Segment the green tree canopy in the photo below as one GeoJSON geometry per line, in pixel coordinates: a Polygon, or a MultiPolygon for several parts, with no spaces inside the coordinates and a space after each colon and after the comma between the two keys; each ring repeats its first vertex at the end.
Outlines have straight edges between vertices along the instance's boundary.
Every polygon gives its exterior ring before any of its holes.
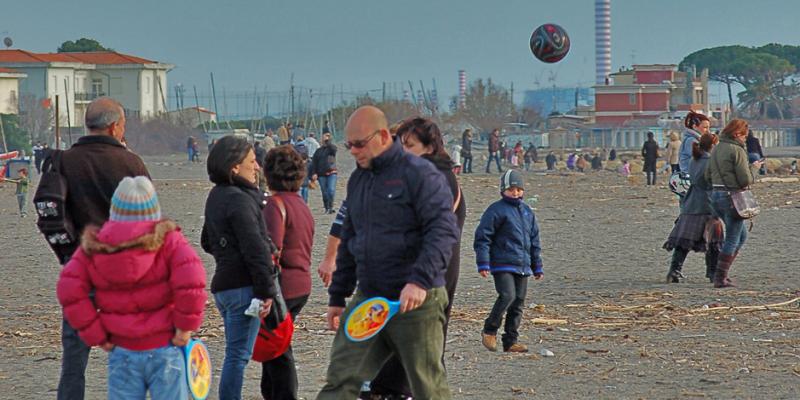
{"type": "Polygon", "coordinates": [[[81,38],[75,41],[67,41],[61,44],[57,50],[58,53],[81,52],[106,51],[114,51],[113,49],[104,47],[97,41],[93,39],[85,38],[81,38]]]}
{"type": "Polygon", "coordinates": [[[791,99],[798,94],[798,85],[794,80],[788,81],[800,68],[800,46],[791,46],[772,43],[761,47],[725,46],[703,49],[690,54],[681,61],[680,68],[685,69],[690,66],[709,70],[709,79],[726,84],[728,91],[729,101],[733,107],[732,85],[738,84],[745,88],[744,92],[738,94],[740,108],[749,112],[751,116],[768,117],[768,110],[775,110],[778,118],[784,118],[791,99]]]}

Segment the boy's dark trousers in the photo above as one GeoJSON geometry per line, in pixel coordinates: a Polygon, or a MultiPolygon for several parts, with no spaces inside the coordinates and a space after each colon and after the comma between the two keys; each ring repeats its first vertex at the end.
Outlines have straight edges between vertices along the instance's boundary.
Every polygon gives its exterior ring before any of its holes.
{"type": "Polygon", "coordinates": [[[497,273],[493,273],[494,282],[498,297],[488,317],[485,321],[484,329],[484,333],[491,335],[496,335],[500,327],[505,312],[506,318],[504,332],[502,338],[503,350],[507,349],[517,342],[519,336],[518,329],[521,322],[525,298],[527,290],[528,276],[507,272],[501,272],[497,273]]]}

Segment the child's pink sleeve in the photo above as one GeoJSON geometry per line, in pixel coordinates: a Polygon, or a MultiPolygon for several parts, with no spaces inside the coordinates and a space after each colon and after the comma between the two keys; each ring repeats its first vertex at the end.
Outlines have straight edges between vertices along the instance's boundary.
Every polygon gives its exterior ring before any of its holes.
{"type": "Polygon", "coordinates": [[[63,269],[59,278],[56,289],[57,298],[63,309],[63,316],[71,326],[78,331],[80,338],[89,346],[96,346],[106,342],[108,335],[100,320],[98,311],[89,295],[93,287],[88,271],[91,261],[79,248],[63,269]]]}
{"type": "Polygon", "coordinates": [[[201,260],[179,230],[169,234],[162,250],[169,254],[168,265],[170,272],[170,286],[173,292],[174,304],[173,321],[176,328],[186,331],[196,331],[202,323],[207,294],[205,289],[206,283],[206,273],[201,260]]]}

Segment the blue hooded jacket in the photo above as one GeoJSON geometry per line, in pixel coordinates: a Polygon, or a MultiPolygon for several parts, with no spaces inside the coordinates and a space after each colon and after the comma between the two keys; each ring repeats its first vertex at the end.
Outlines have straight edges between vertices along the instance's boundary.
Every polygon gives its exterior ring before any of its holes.
{"type": "Polygon", "coordinates": [[[488,270],[492,273],[505,272],[510,272],[526,276],[543,273],[538,223],[532,209],[520,199],[509,198],[504,196],[501,200],[497,201],[489,206],[482,216],[474,236],[474,249],[479,271],[488,270]]]}
{"type": "Polygon", "coordinates": [[[692,159],[692,143],[698,142],[701,136],[701,134],[694,130],[690,129],[686,129],[683,133],[682,140],[679,151],[679,165],[680,171],[689,171],[690,167],[690,162],[692,159]]]}

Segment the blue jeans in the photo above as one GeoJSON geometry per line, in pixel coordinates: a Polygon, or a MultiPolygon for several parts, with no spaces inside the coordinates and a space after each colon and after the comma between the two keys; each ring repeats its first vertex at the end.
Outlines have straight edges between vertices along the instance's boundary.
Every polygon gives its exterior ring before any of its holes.
{"type": "Polygon", "coordinates": [[[257,336],[260,323],[259,319],[245,315],[244,311],[248,308],[253,297],[253,286],[221,291],[214,294],[215,303],[223,319],[225,331],[225,354],[219,386],[219,400],[241,399],[241,395],[245,368],[251,356],[257,336]]]}
{"type": "Polygon", "coordinates": [[[747,235],[747,230],[745,226],[745,221],[738,216],[734,207],[729,193],[722,191],[712,191],[711,198],[713,212],[716,217],[721,218],[725,226],[725,238],[720,253],[726,255],[731,255],[739,251],[746,241],[747,235]]]}
{"type": "Polygon", "coordinates": [[[328,176],[320,176],[318,177],[320,189],[322,194],[323,202],[325,210],[331,210],[333,209],[337,178],[337,174],[332,174],[328,176]]]}
{"type": "Polygon", "coordinates": [[[486,173],[490,173],[490,166],[493,159],[495,160],[497,166],[498,172],[502,172],[502,168],[501,168],[499,151],[495,151],[497,152],[490,152],[486,168],[486,173]]]}
{"type": "Polygon", "coordinates": [[[193,161],[193,157],[194,153],[193,149],[189,148],[187,151],[188,161],[191,162],[193,161]]]}
{"type": "Polygon", "coordinates": [[[108,367],[108,398],[114,400],[119,399],[144,400],[149,390],[151,400],[186,400],[189,395],[186,377],[184,353],[181,348],[170,345],[151,350],[139,351],[129,350],[118,346],[113,349],[109,356],[108,367]]]}
{"type": "Polygon", "coordinates": [[[57,400],[81,400],[84,398],[85,386],[85,372],[88,362],[90,348],[80,338],[76,330],[70,326],[66,320],[63,320],[61,337],[62,343],[62,364],[59,383],[57,393],[57,400]]]}

